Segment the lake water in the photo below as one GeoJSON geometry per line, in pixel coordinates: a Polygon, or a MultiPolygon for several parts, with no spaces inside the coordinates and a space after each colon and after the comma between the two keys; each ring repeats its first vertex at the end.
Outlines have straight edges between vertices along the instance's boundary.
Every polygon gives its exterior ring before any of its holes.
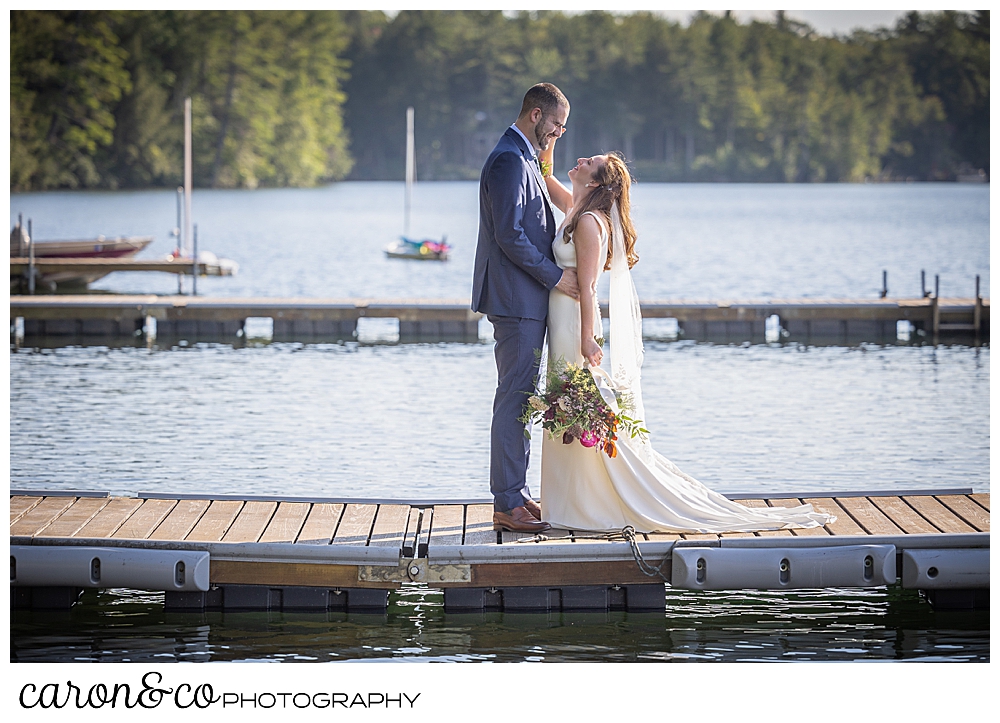
{"type": "MultiPolygon", "coordinates": [[[[973,296],[975,274],[981,274],[984,296],[989,290],[989,187],[969,184],[849,185],[637,184],[633,191],[633,216],[638,233],[639,264],[633,273],[640,299],[876,298],[886,269],[892,296],[920,296],[920,269],[926,270],[929,286],[939,273],[942,296],[973,296]]],[[[198,224],[199,247],[240,263],[238,277],[199,279],[199,293],[212,296],[417,297],[469,298],[478,224],[478,185],[470,182],[415,184],[413,200],[412,234],[447,238],[455,248],[448,264],[416,264],[387,259],[381,250],[402,232],[403,186],[399,183],[358,182],[319,188],[241,191],[197,190],[193,195],[192,219],[198,224]]],[[[33,219],[36,239],[152,234],[156,240],[141,256],[152,257],[169,253],[177,244],[167,233],[176,225],[176,192],[167,191],[16,194],[10,198],[11,224],[20,213],[33,219]]],[[[93,288],[119,292],[174,293],[178,284],[171,274],[115,273],[96,283],[93,288]]]]}
{"type": "MultiPolygon", "coordinates": [[[[360,497],[463,498],[488,496],[489,430],[495,371],[491,344],[406,344],[349,342],[344,344],[203,344],[160,348],[96,346],[17,350],[11,354],[11,485],[17,487],[130,491],[210,492],[360,497]]],[[[648,341],[643,376],[648,425],[656,448],[703,482],[726,492],[780,492],[967,487],[989,490],[989,348],[914,346],[810,347],[795,345],[725,345],[648,341]]],[[[533,441],[537,455],[542,433],[537,428],[533,441]]],[[[538,464],[533,464],[530,479],[538,480],[538,464]]]]}
{"type": "MultiPolygon", "coordinates": [[[[391,323],[363,320],[359,340],[338,344],[232,342],[10,347],[11,488],[435,498],[488,496],[488,429],[495,374],[491,343],[399,344],[391,323]]],[[[989,613],[936,613],[914,592],[898,590],[699,594],[668,590],[669,615],[444,616],[440,592],[416,588],[392,595],[388,617],[219,614],[189,617],[163,614],[154,595],[111,591],[93,594],[67,615],[12,611],[12,660],[282,659],[594,660],[902,658],[988,660],[989,613]]],[[[649,324],[643,381],[649,427],[655,447],[690,473],[722,492],[773,492],[971,488],[989,491],[989,347],[909,344],[842,347],[793,344],[724,345],[666,340],[649,324]]],[[[942,296],[971,296],[976,273],[989,289],[989,188],[950,184],[792,186],[639,184],[633,194],[641,260],[634,275],[641,299],[876,298],[886,268],[891,296],[920,296],[920,270],[941,275],[942,296]]],[[[414,233],[447,237],[456,250],[446,265],[388,260],[381,251],[402,229],[402,184],[353,182],[314,190],[196,191],[193,203],[201,247],[241,263],[238,277],[199,280],[200,293],[221,296],[424,297],[468,298],[477,224],[475,183],[418,184],[414,196],[414,233]]],[[[11,216],[32,217],[37,239],[155,234],[145,257],[168,253],[175,244],[164,232],[175,224],[174,192],[24,194],[11,196],[11,216]]],[[[177,279],[153,274],[112,274],[93,286],[108,292],[174,293],[177,279]]]]}

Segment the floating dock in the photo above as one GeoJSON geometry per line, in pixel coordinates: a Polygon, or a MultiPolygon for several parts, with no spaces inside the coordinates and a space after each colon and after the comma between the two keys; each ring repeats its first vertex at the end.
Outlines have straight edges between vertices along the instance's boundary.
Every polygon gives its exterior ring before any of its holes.
{"type": "MultiPolygon", "coordinates": [[[[481,315],[472,311],[468,299],[384,299],[216,298],[189,296],[103,295],[10,296],[12,330],[21,318],[25,337],[138,337],[154,328],[156,336],[209,340],[231,339],[241,334],[248,318],[272,318],[274,340],[354,339],[359,318],[397,318],[401,339],[477,341],[481,315]]],[[[989,299],[930,298],[913,299],[779,299],[759,301],[646,301],[641,304],[644,319],[676,319],[682,337],[730,342],[764,341],[767,320],[776,316],[786,339],[832,343],[882,342],[897,340],[897,322],[906,321],[926,339],[957,338],[982,341],[989,338],[989,299]]]]}
{"type": "Polygon", "coordinates": [[[116,271],[155,271],[183,275],[193,275],[196,269],[199,276],[232,276],[232,269],[224,264],[203,262],[195,262],[191,259],[175,258],[147,259],[125,258],[72,258],[43,257],[32,260],[26,257],[10,257],[10,276],[26,274],[32,262],[38,274],[75,273],[82,275],[97,273],[107,274],[116,271]]]}
{"type": "Polygon", "coordinates": [[[812,505],[838,518],[824,528],[729,534],[637,534],[633,544],[620,536],[556,529],[541,535],[493,531],[491,503],[479,500],[417,501],[143,494],[127,497],[95,492],[10,491],[11,607],[68,608],[85,589],[115,587],[164,590],[167,610],[385,610],[389,591],[411,582],[444,589],[446,612],[496,609],[510,611],[601,609],[664,610],[665,586],[695,590],[873,587],[896,584],[921,590],[939,607],[980,607],[989,603],[989,495],[965,490],[730,496],[748,507],[812,505]]]}

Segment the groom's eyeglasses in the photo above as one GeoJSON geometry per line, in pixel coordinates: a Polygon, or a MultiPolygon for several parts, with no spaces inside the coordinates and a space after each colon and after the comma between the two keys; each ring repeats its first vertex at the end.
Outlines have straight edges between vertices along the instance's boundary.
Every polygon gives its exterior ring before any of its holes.
{"type": "Polygon", "coordinates": [[[551,116],[546,116],[545,119],[549,121],[560,131],[560,135],[566,132],[567,129],[565,125],[551,120],[551,116]]]}
{"type": "Polygon", "coordinates": [[[557,128],[558,128],[560,133],[566,133],[566,127],[561,123],[557,123],[556,121],[552,120],[552,116],[548,115],[541,120],[546,120],[550,122],[557,128]]]}

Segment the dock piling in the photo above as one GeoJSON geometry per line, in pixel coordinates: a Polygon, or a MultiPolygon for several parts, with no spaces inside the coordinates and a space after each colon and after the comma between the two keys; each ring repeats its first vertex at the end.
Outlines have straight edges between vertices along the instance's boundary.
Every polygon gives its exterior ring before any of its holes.
{"type": "Polygon", "coordinates": [[[192,267],[192,295],[196,296],[197,294],[198,256],[198,229],[197,224],[193,224],[193,244],[192,267]]]}
{"type": "Polygon", "coordinates": [[[921,269],[921,294],[922,298],[926,298],[930,293],[926,290],[926,277],[925,270],[921,269]]]}
{"type": "MultiPolygon", "coordinates": [[[[183,218],[182,218],[184,190],[184,186],[178,186],[176,199],[177,201],[177,225],[174,229],[172,235],[176,238],[177,246],[177,253],[181,253],[183,245],[182,238],[183,218]]],[[[183,288],[182,275],[178,275],[178,296],[182,293],[183,288]]]]}
{"type": "Polygon", "coordinates": [[[888,293],[887,284],[887,271],[883,269],[882,276],[882,289],[880,293],[880,298],[886,298],[888,293]]]}
{"type": "Polygon", "coordinates": [[[28,247],[29,259],[28,284],[29,294],[33,295],[35,291],[35,249],[33,235],[32,220],[30,217],[28,223],[28,247]]]}
{"type": "Polygon", "coordinates": [[[157,336],[157,322],[155,317],[151,315],[146,315],[143,325],[143,331],[147,342],[155,341],[157,336]]]}
{"type": "Polygon", "coordinates": [[[935,274],[934,294],[932,300],[932,326],[933,344],[937,345],[939,340],[940,326],[939,282],[940,278],[938,274],[935,274]]]}
{"type": "Polygon", "coordinates": [[[980,342],[981,332],[982,300],[980,293],[980,276],[978,273],[975,278],[975,293],[973,318],[974,334],[975,344],[978,346],[980,342]]]}

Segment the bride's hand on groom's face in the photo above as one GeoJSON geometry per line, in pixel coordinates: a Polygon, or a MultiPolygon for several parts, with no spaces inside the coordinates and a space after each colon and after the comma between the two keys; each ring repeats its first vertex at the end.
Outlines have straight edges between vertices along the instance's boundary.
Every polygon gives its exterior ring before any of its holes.
{"type": "Polygon", "coordinates": [[[540,160],[551,164],[554,157],[554,150],[556,143],[562,132],[560,132],[559,135],[549,138],[547,147],[544,149],[539,151],[538,155],[540,160]]]}
{"type": "Polygon", "coordinates": [[[576,269],[567,268],[563,270],[562,276],[556,286],[559,291],[576,300],[579,300],[580,294],[576,269]]]}

